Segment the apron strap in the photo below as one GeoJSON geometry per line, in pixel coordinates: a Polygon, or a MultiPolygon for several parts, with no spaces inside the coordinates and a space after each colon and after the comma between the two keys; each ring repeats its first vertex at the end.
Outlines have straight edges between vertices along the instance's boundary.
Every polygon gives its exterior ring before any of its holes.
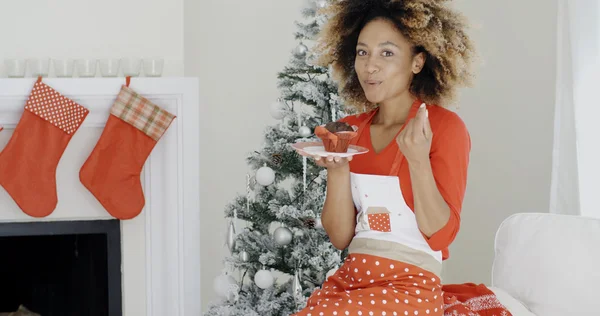
{"type": "MultiPolygon", "coordinates": [[[[362,121],[358,127],[357,136],[350,141],[351,145],[356,145],[356,144],[364,131],[371,122],[373,118],[378,111],[378,107],[370,112],[366,119],[362,121]]],[[[389,175],[393,176],[397,176],[404,158],[404,156],[398,148],[390,170],[389,175]]],[[[422,101],[418,99],[412,105],[406,120],[405,122],[399,131],[399,133],[404,129],[408,121],[416,116],[416,114],[422,101]]]]}

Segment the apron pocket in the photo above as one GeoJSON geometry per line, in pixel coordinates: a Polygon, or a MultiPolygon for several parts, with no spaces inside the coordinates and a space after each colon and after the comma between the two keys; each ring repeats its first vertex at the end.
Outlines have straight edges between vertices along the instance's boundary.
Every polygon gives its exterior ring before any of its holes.
{"type": "Polygon", "coordinates": [[[379,213],[375,214],[368,214],[368,219],[369,225],[372,231],[373,230],[383,232],[391,232],[390,215],[389,213],[379,213]]]}

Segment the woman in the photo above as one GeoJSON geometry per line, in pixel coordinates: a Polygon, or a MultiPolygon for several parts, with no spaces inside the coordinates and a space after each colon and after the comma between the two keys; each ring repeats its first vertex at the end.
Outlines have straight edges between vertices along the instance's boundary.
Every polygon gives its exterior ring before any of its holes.
{"type": "Polygon", "coordinates": [[[469,65],[474,52],[472,44],[464,32],[461,17],[446,7],[443,1],[420,0],[406,1],[376,0],[348,0],[335,3],[331,8],[333,15],[324,29],[322,41],[323,64],[332,64],[340,86],[340,95],[357,110],[368,109],[364,113],[346,117],[341,120],[358,127],[358,135],[352,143],[368,148],[368,153],[346,159],[337,157],[315,158],[317,164],[328,169],[327,194],[322,213],[322,223],[333,245],[339,249],[349,248],[349,254],[342,267],[311,295],[305,308],[295,315],[442,315],[444,305],[440,280],[442,261],[449,257],[448,248],[457,234],[460,224],[460,212],[466,185],[470,148],[470,137],[463,121],[454,113],[443,107],[451,102],[458,86],[469,84],[469,65]]]}

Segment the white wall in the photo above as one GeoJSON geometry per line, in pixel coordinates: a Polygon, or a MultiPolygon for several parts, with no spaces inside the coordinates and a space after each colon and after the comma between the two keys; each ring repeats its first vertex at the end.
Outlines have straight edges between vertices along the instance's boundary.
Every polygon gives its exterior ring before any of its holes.
{"type": "Polygon", "coordinates": [[[165,58],[165,66],[164,75],[183,75],[183,0],[105,0],[101,1],[89,0],[27,0],[23,1],[3,1],[0,7],[2,14],[0,21],[0,75],[5,76],[3,58],[107,58],[160,56],[165,58]]]}
{"type": "Polygon", "coordinates": [[[481,67],[476,88],[464,92],[460,112],[470,131],[473,143],[468,188],[463,210],[461,231],[451,249],[451,257],[445,265],[445,282],[489,282],[493,253],[493,241],[495,232],[503,219],[516,212],[548,212],[549,202],[553,129],[553,114],[555,93],[556,19],[557,1],[539,0],[520,1],[514,0],[500,2],[490,1],[461,1],[456,4],[479,28],[473,32],[485,64],[481,67]]]}
{"type": "Polygon", "coordinates": [[[185,76],[199,76],[202,103],[201,118],[201,180],[202,230],[201,234],[202,264],[202,304],[204,309],[216,298],[212,285],[213,279],[221,272],[223,259],[228,253],[224,245],[225,227],[224,208],[237,194],[245,191],[245,175],[249,170],[245,161],[246,153],[260,148],[266,125],[274,122],[268,113],[269,104],[279,96],[277,86],[276,75],[286,64],[296,43],[294,39],[295,26],[293,21],[301,18],[301,8],[305,0],[282,1],[276,0],[231,2],[214,0],[185,0],[185,76]]]}

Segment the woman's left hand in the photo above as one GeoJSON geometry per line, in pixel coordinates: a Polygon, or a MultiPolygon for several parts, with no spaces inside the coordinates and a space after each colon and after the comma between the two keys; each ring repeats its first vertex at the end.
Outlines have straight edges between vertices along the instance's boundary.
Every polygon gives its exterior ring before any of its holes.
{"type": "Polygon", "coordinates": [[[432,133],[428,116],[428,112],[424,103],[423,103],[419,109],[415,117],[408,122],[405,127],[396,139],[399,148],[411,166],[416,166],[428,161],[431,147],[432,133]]]}

